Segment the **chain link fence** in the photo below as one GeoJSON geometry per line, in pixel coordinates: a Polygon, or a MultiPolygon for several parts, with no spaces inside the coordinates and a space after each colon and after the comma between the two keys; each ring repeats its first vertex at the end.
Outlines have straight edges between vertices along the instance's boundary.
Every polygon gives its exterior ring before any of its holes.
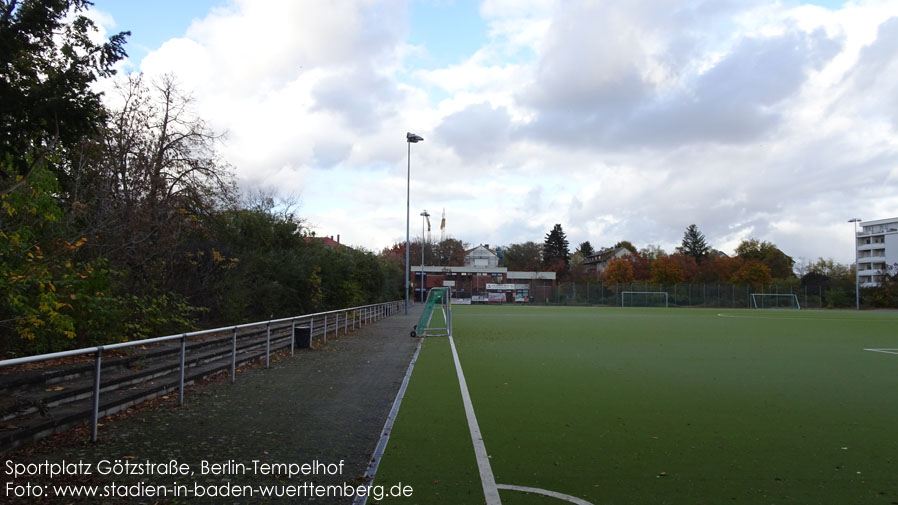
{"type": "Polygon", "coordinates": [[[807,286],[780,284],[757,286],[730,284],[679,284],[669,285],[636,282],[632,283],[609,285],[601,283],[558,283],[554,288],[550,286],[534,286],[531,295],[531,303],[555,305],[594,305],[621,306],[621,292],[667,292],[667,302],[670,307],[745,308],[752,308],[751,294],[787,294],[796,296],[802,308],[817,309],[825,307],[825,292],[822,286],[807,286]]]}

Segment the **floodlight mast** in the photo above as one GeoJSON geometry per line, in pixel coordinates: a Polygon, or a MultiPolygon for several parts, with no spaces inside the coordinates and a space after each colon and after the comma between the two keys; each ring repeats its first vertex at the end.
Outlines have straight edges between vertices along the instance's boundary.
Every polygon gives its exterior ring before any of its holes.
{"type": "Polygon", "coordinates": [[[410,268],[409,259],[409,233],[410,207],[409,203],[410,199],[410,144],[425,140],[422,138],[424,137],[408,132],[406,138],[408,146],[407,185],[407,217],[405,255],[405,315],[408,315],[409,297],[409,272],[410,268]]]}
{"type": "Polygon", "coordinates": [[[858,256],[857,229],[857,223],[861,222],[861,218],[853,218],[847,222],[854,223],[854,232],[853,241],[855,252],[855,260],[856,282],[856,310],[860,310],[859,301],[859,279],[858,256]]]}

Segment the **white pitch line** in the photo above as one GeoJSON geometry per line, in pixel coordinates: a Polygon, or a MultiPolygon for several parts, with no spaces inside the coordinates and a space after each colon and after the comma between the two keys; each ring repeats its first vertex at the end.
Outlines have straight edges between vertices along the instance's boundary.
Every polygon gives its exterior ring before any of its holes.
{"type": "Polygon", "coordinates": [[[454,341],[450,334],[449,340],[455,364],[464,406],[480,475],[485,498],[486,505],[501,505],[498,489],[491,467],[479,426],[477,422],[473,407],[454,341]]]}
{"type": "Polygon", "coordinates": [[[579,505],[593,505],[592,503],[573,496],[537,488],[521,486],[498,484],[497,487],[501,489],[538,494],[555,498],[579,505]]]}
{"type": "Polygon", "coordinates": [[[864,351],[879,352],[879,353],[894,354],[898,355],[898,349],[883,349],[865,348],[864,351]]]}
{"type": "Polygon", "coordinates": [[[380,439],[377,444],[370,460],[364,476],[366,481],[364,485],[366,489],[366,493],[357,495],[353,501],[353,505],[365,505],[370,491],[371,486],[390,437],[391,432],[401,404],[408,386],[414,367],[420,353],[423,341],[419,340],[417,346],[396,396],[394,402],[385,422],[380,439]]]}
{"type": "MultiPolygon", "coordinates": [[[[762,319],[783,321],[784,320],[809,321],[843,321],[864,323],[881,322],[893,323],[893,320],[885,319],[860,319],[850,318],[814,317],[774,317],[758,315],[739,315],[733,314],[717,313],[716,317],[731,318],[754,319],[762,319]]],[[[802,312],[810,312],[811,309],[807,310],[802,312]]],[[[768,309],[759,309],[762,310],[770,310],[768,309]]],[[[745,309],[749,311],[753,309],[745,309]]]]}
{"type": "Polygon", "coordinates": [[[513,485],[497,484],[491,466],[480,429],[476,417],[453,337],[449,335],[449,340],[456,369],[466,415],[468,422],[484,493],[486,505],[501,505],[498,489],[503,489],[538,494],[555,498],[579,505],[594,505],[589,502],[573,496],[537,488],[513,485]]]}

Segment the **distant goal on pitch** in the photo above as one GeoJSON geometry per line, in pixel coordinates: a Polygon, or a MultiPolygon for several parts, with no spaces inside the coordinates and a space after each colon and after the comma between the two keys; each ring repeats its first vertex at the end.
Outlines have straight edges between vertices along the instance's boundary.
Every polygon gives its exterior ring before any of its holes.
{"type": "Polygon", "coordinates": [[[752,307],[756,309],[776,309],[797,310],[801,309],[797,295],[793,294],[776,294],[750,293],[751,299],[752,307]]]}
{"type": "Polygon", "coordinates": [[[623,291],[621,294],[621,307],[659,307],[668,308],[668,293],[663,291],[623,291]]]}

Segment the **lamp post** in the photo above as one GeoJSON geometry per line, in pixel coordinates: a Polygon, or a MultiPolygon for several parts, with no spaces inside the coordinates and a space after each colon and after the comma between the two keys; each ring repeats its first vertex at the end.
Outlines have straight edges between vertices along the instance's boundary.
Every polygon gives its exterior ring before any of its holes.
{"type": "Polygon", "coordinates": [[[410,144],[425,140],[423,138],[415,134],[407,132],[408,156],[407,181],[407,221],[406,232],[405,259],[405,315],[408,315],[409,296],[409,272],[410,268],[409,259],[409,216],[410,184],[410,144]]]}
{"type": "Polygon", "coordinates": [[[424,296],[424,278],[423,280],[424,273],[423,268],[424,264],[424,260],[425,228],[425,222],[430,215],[425,209],[420,215],[422,216],[422,235],[421,258],[421,270],[420,274],[421,278],[420,284],[422,291],[421,295],[421,299],[422,303],[425,301],[424,296]]]}
{"type": "Polygon", "coordinates": [[[857,227],[857,223],[862,221],[860,218],[854,218],[848,221],[850,223],[854,223],[854,230],[853,241],[855,252],[855,260],[856,282],[856,310],[859,310],[859,273],[858,258],[857,227]]]}

